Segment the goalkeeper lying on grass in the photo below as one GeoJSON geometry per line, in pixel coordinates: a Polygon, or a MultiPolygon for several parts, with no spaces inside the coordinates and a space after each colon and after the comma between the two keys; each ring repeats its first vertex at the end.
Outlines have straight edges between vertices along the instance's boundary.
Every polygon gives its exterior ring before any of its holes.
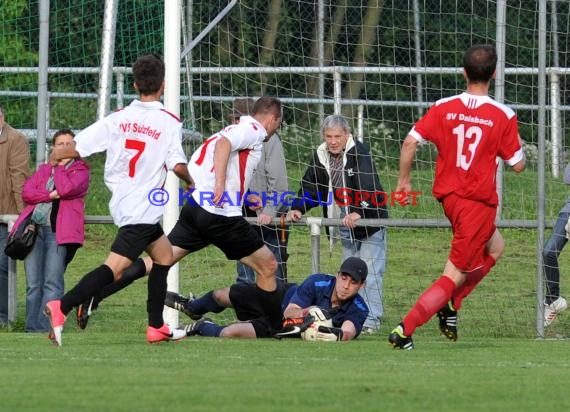
{"type": "Polygon", "coordinates": [[[300,285],[288,284],[282,286],[283,329],[278,331],[271,328],[272,320],[264,316],[264,312],[256,298],[255,285],[240,283],[224,288],[211,291],[196,299],[191,294],[188,298],[172,292],[167,292],[166,305],[182,312],[197,321],[185,327],[189,337],[195,335],[214,337],[237,338],[252,338],[301,336],[304,340],[330,341],[351,340],[359,335],[369,311],[367,305],[357,292],[366,284],[367,268],[365,262],[355,257],[349,257],[341,266],[337,275],[317,274],[310,275],[300,285]],[[219,313],[227,308],[234,308],[239,322],[225,326],[219,325],[207,318],[201,317],[208,312],[219,313]]]}

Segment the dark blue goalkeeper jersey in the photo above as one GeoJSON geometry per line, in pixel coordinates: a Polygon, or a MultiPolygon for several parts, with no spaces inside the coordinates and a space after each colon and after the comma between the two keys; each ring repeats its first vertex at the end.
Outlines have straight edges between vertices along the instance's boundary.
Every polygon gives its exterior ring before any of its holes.
{"type": "Polygon", "coordinates": [[[355,326],[358,335],[359,334],[367,317],[369,310],[362,297],[358,294],[346,301],[339,308],[332,309],[331,300],[336,282],[336,277],[328,274],[313,274],[306,278],[301,284],[292,286],[287,290],[282,305],[283,311],[289,303],[294,303],[302,308],[306,308],[310,306],[317,306],[328,311],[332,316],[333,327],[340,327],[345,320],[350,320],[355,326]]]}

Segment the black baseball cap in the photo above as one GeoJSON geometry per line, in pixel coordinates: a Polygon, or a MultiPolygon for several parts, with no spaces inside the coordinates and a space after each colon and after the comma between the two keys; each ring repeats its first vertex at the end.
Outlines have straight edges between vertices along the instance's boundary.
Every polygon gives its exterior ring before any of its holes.
{"type": "Polygon", "coordinates": [[[340,268],[340,272],[350,275],[353,280],[360,282],[366,280],[368,269],[366,263],[362,259],[355,257],[348,257],[342,264],[340,268]]]}

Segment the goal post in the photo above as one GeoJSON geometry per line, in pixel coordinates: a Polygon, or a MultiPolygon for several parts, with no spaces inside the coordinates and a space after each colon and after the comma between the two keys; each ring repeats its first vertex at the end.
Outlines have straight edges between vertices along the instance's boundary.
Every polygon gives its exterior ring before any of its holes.
{"type": "MultiPolygon", "coordinates": [[[[181,53],[181,17],[182,5],[180,0],[169,0],[164,2],[164,57],[166,74],[165,75],[165,83],[164,104],[166,109],[180,117],[180,69],[181,65],[180,61],[181,53]]],[[[172,201],[166,204],[163,221],[163,225],[165,233],[169,233],[174,226],[178,218],[179,212],[178,202],[172,201]]],[[[167,175],[165,186],[167,193],[170,193],[172,198],[177,197],[179,185],[179,178],[170,170],[167,175]]],[[[167,280],[168,290],[178,292],[179,288],[179,265],[176,264],[171,267],[167,280]]],[[[172,326],[178,326],[179,316],[179,312],[173,309],[165,307],[164,314],[165,321],[172,326]]]]}

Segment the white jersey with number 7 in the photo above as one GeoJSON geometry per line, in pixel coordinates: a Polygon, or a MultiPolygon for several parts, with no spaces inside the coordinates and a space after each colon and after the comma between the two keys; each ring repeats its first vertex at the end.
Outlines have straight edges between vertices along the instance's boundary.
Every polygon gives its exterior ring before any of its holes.
{"type": "MultiPolygon", "coordinates": [[[[143,102],[136,100],[122,110],[112,113],[83,130],[75,138],[77,151],[83,157],[99,152],[106,151],[106,158],[104,176],[105,183],[112,195],[109,205],[110,213],[115,224],[119,227],[131,224],[153,224],[158,222],[163,215],[164,207],[152,204],[148,197],[152,190],[163,186],[167,170],[172,170],[178,162],[186,164],[187,160],[181,145],[181,122],[176,116],[166,111],[161,101],[143,102]]],[[[177,194],[171,194],[173,202],[177,194]]]]}

